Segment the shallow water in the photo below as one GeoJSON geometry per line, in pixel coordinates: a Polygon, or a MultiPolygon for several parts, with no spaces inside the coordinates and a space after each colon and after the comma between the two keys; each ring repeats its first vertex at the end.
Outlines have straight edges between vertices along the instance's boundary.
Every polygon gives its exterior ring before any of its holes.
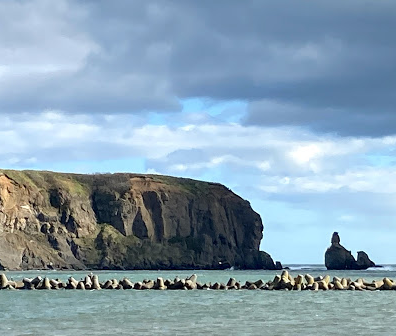
{"type": "MultiPolygon", "coordinates": [[[[280,291],[154,291],[118,290],[104,291],[12,291],[2,290],[0,294],[0,335],[150,335],[157,334],[180,335],[188,333],[214,335],[320,335],[396,335],[396,291],[355,292],[349,291],[290,292],[280,291]]],[[[241,281],[262,279],[266,281],[272,279],[279,272],[271,271],[196,271],[200,282],[212,281],[225,282],[232,276],[241,281]]],[[[316,266],[301,270],[300,266],[290,272],[294,275],[308,272],[313,275],[347,276],[353,278],[363,277],[369,280],[382,278],[386,276],[396,279],[396,271],[393,267],[363,271],[345,272],[327,272],[316,266]]],[[[190,276],[193,271],[131,271],[129,272],[96,272],[101,280],[127,277],[133,281],[140,281],[146,278],[154,279],[160,276],[167,278],[190,276]]],[[[83,277],[87,272],[8,272],[7,277],[16,279],[38,275],[66,279],[71,275],[78,279],[83,277]]]]}

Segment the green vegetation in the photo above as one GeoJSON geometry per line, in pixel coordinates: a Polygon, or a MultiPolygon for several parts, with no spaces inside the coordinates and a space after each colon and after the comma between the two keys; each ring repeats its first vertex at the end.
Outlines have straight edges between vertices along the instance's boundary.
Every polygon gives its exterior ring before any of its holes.
{"type": "Polygon", "coordinates": [[[38,188],[38,187],[35,183],[30,177],[27,173],[27,171],[6,170],[2,169],[1,168],[0,173],[4,174],[11,179],[17,183],[28,187],[34,188],[38,188]]]}
{"type": "Polygon", "coordinates": [[[201,194],[205,194],[209,193],[213,185],[221,185],[213,183],[201,181],[185,178],[180,178],[168,176],[156,175],[150,175],[154,181],[161,182],[165,184],[178,187],[185,191],[186,191],[194,195],[201,194]]]}
{"type": "Polygon", "coordinates": [[[58,186],[65,189],[71,194],[76,194],[80,196],[88,196],[89,194],[89,188],[85,185],[76,180],[69,176],[64,176],[60,175],[62,176],[57,176],[57,180],[58,186]]]}
{"type": "Polygon", "coordinates": [[[210,192],[212,187],[220,184],[200,181],[186,178],[180,178],[168,176],[156,175],[148,175],[121,173],[91,174],[92,175],[80,174],[62,173],[46,171],[41,171],[27,170],[23,171],[11,170],[0,170],[0,172],[5,174],[19,184],[38,189],[63,188],[72,194],[76,194],[80,196],[87,196],[93,188],[106,189],[118,192],[121,196],[130,189],[130,179],[139,176],[151,178],[155,182],[159,182],[167,185],[176,187],[193,195],[202,194],[206,194],[210,192]]]}
{"type": "Polygon", "coordinates": [[[111,225],[107,224],[99,224],[98,226],[100,227],[100,231],[97,238],[100,239],[105,246],[110,246],[119,244],[123,245],[138,244],[140,241],[140,239],[132,235],[128,236],[125,236],[121,233],[115,228],[111,225]]]}
{"type": "Polygon", "coordinates": [[[53,188],[59,188],[67,190],[71,194],[82,196],[89,196],[89,187],[77,180],[78,175],[74,174],[58,173],[47,171],[40,171],[28,170],[24,171],[10,170],[0,170],[0,174],[1,172],[17,183],[31,188],[36,189],[42,190],[43,189],[47,190],[53,188]]]}

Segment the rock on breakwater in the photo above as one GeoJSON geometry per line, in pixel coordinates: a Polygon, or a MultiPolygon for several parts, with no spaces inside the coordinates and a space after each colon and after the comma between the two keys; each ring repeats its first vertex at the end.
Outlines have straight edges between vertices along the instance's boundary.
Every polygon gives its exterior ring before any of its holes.
{"type": "Polygon", "coordinates": [[[71,277],[66,281],[62,281],[58,279],[50,279],[46,277],[25,278],[21,281],[8,280],[5,274],[0,274],[0,290],[114,290],[226,290],[266,290],[301,291],[305,290],[314,291],[342,290],[363,291],[390,290],[396,290],[396,282],[389,278],[384,278],[380,280],[374,280],[370,282],[362,278],[355,279],[334,277],[331,279],[329,275],[314,277],[309,274],[293,276],[285,269],[280,275],[276,275],[272,281],[265,282],[262,280],[240,282],[234,278],[230,278],[227,283],[215,282],[202,283],[198,281],[198,276],[194,274],[186,278],[181,278],[177,277],[172,280],[159,277],[155,279],[145,279],[141,281],[133,282],[126,278],[120,279],[110,279],[100,282],[98,276],[92,273],[79,280],[71,277]]]}

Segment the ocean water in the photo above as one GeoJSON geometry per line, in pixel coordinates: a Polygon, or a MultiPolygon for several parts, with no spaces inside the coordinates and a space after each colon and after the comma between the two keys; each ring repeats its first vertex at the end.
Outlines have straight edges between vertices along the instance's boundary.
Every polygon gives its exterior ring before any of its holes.
{"type": "MultiPolygon", "coordinates": [[[[387,335],[396,335],[396,291],[321,291],[317,292],[307,291],[296,292],[278,291],[215,291],[211,290],[177,291],[145,291],[129,290],[75,291],[71,290],[45,291],[15,291],[1,290],[0,295],[0,335],[194,335],[387,335]]],[[[128,277],[131,281],[140,281],[144,279],[183,277],[196,273],[200,282],[227,282],[231,276],[241,281],[271,280],[280,271],[240,271],[236,270],[214,271],[200,271],[105,271],[95,272],[102,281],[107,279],[128,277]]],[[[308,266],[290,265],[292,275],[309,273],[314,276],[329,274],[333,276],[357,278],[362,277],[368,280],[381,279],[386,276],[396,280],[396,266],[389,266],[361,271],[326,271],[324,267],[315,265],[308,266]]],[[[66,271],[62,272],[50,271],[30,271],[28,272],[6,272],[7,277],[15,280],[38,275],[66,280],[71,275],[78,279],[83,278],[87,272],[66,271]]]]}

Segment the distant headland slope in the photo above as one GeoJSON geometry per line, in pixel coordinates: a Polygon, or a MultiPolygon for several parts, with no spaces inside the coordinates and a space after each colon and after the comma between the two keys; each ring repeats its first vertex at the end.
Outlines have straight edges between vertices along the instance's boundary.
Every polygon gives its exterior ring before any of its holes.
{"type": "Polygon", "coordinates": [[[59,173],[44,171],[24,171],[0,170],[0,268],[13,270],[24,269],[68,268],[81,269],[189,269],[197,268],[216,269],[232,266],[251,269],[263,268],[275,269],[274,262],[268,254],[259,250],[263,227],[260,216],[253,211],[249,203],[222,185],[166,176],[121,173],[113,174],[94,174],[90,175],[59,173]]]}

